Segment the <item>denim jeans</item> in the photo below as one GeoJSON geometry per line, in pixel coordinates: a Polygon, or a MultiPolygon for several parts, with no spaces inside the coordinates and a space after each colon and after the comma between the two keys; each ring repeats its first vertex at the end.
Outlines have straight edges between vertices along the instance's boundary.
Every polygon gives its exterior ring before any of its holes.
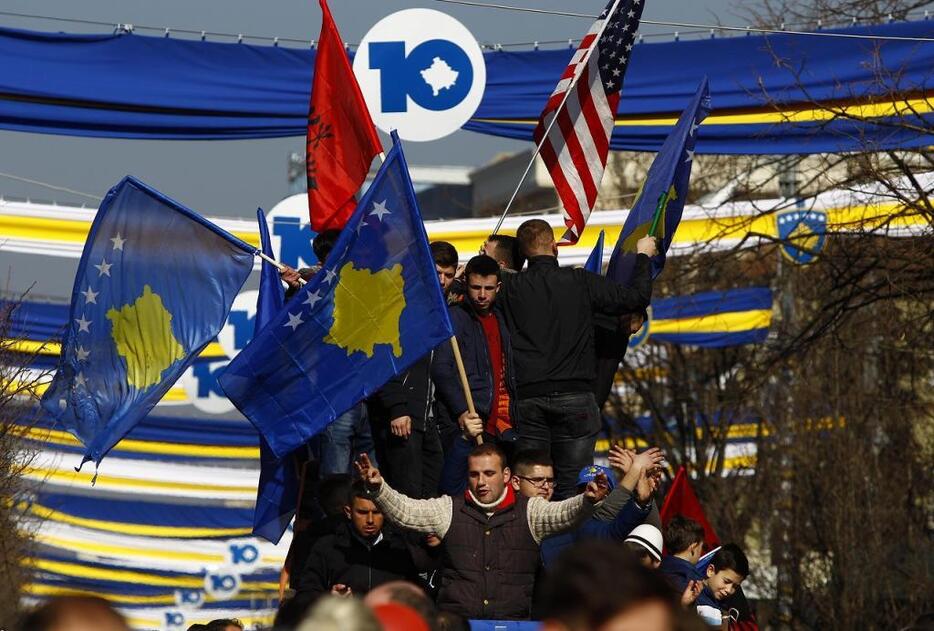
{"type": "Polygon", "coordinates": [[[576,482],[581,469],[592,464],[597,436],[601,426],[600,414],[592,392],[570,392],[525,398],[517,401],[519,424],[518,450],[539,449],[550,453],[554,463],[556,483],[554,499],[565,499],[576,494],[576,482]]]}
{"type": "Polygon", "coordinates": [[[394,489],[411,498],[422,499],[437,497],[443,463],[443,455],[441,441],[437,425],[433,420],[428,420],[424,431],[414,429],[409,437],[401,438],[386,431],[386,461],[384,471],[387,480],[394,489]]]}
{"type": "Polygon", "coordinates": [[[373,438],[366,406],[360,403],[341,415],[316,437],[320,464],[319,474],[321,477],[338,474],[351,474],[353,459],[361,453],[367,453],[372,463],[377,463],[373,438]]]}

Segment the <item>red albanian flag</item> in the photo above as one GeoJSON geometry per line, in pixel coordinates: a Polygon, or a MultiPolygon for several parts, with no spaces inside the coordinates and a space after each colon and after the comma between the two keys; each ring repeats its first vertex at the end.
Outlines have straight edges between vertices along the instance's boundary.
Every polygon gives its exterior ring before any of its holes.
{"type": "Polygon", "coordinates": [[[690,484],[685,468],[681,466],[677,472],[673,482],[667,494],[660,513],[662,523],[665,528],[672,518],[679,515],[694,520],[703,526],[705,533],[705,549],[710,550],[719,545],[720,541],[709,522],[699,501],[690,484]]]}
{"type": "Polygon", "coordinates": [[[382,147],[346,53],[344,45],[325,0],[320,0],[323,17],[316,57],[308,117],[306,144],[306,163],[309,212],[312,229],[317,232],[342,228],[355,208],[355,194],[363,184],[373,158],[382,152],[382,147]]]}

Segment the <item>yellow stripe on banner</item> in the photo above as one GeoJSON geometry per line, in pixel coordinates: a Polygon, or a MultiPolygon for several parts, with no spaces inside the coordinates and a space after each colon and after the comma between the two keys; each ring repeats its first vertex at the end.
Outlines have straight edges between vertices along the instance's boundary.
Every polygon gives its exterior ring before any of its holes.
{"type": "MultiPolygon", "coordinates": [[[[174,443],[138,440],[123,438],[113,450],[136,453],[186,456],[203,458],[259,460],[259,447],[246,447],[203,445],[187,443],[174,443]]],[[[27,428],[19,426],[15,429],[21,436],[38,441],[57,445],[72,446],[81,446],[80,442],[68,432],[64,431],[38,428],[27,428]]]]}
{"type": "Polygon", "coordinates": [[[183,561],[207,562],[221,565],[224,561],[224,556],[220,554],[214,554],[176,551],[165,549],[142,549],[129,546],[96,543],[59,537],[42,535],[41,530],[36,538],[41,543],[63,549],[88,553],[104,556],[115,557],[150,558],[155,557],[183,561]]]}
{"type": "MultiPolygon", "coordinates": [[[[722,240],[740,239],[754,233],[777,237],[777,229],[773,212],[729,217],[714,217],[686,218],[681,221],[673,240],[675,246],[688,246],[722,240]]],[[[893,229],[918,225],[923,219],[904,212],[904,205],[884,204],[827,209],[828,228],[833,231],[877,227],[890,220],[893,229]],[[900,213],[893,221],[892,215],[900,213]]],[[[64,241],[84,243],[90,222],[54,220],[30,217],[0,215],[0,235],[11,224],[16,226],[15,234],[9,236],[19,236],[41,242],[57,242],[64,241]],[[48,222],[66,225],[48,233],[43,231],[48,222]]],[[[460,251],[476,251],[489,234],[490,225],[458,230],[447,229],[442,223],[428,226],[429,237],[433,240],[444,240],[451,243],[460,251]]],[[[591,227],[605,229],[607,242],[615,244],[622,226],[601,224],[592,218],[591,227]]],[[[600,230],[587,230],[576,246],[582,249],[592,249],[600,230]]],[[[258,237],[254,234],[238,232],[238,236],[253,244],[258,237]]]]}
{"type": "MultiPolygon", "coordinates": [[[[41,241],[49,240],[58,242],[83,243],[87,240],[91,225],[91,221],[27,217],[12,215],[0,215],[0,233],[9,238],[20,238],[41,241]]],[[[233,235],[255,247],[259,246],[258,232],[250,232],[232,232],[233,235]]]]}
{"type": "Polygon", "coordinates": [[[61,523],[110,532],[123,534],[172,538],[204,538],[246,536],[251,534],[252,528],[203,528],[164,526],[118,522],[73,516],[38,504],[29,504],[25,502],[19,502],[18,508],[26,511],[42,519],[46,519],[61,523]]]}
{"type": "MultiPolygon", "coordinates": [[[[760,111],[740,113],[729,113],[729,111],[711,112],[703,122],[701,126],[795,123],[828,121],[840,116],[858,119],[867,119],[907,115],[918,116],[934,111],[934,98],[914,98],[893,102],[889,100],[875,103],[828,105],[813,107],[804,107],[779,111],[760,111]]],[[[614,127],[673,126],[677,123],[678,115],[664,116],[641,115],[637,116],[617,117],[614,127]]],[[[472,121],[481,123],[535,126],[538,120],[529,119],[473,118],[472,121]]]]}
{"type": "Polygon", "coordinates": [[[74,563],[34,558],[29,558],[24,560],[23,564],[28,567],[51,573],[85,579],[92,579],[140,584],[154,586],[200,588],[204,587],[204,579],[200,577],[188,576],[182,576],[170,577],[123,569],[100,568],[74,563]]]}
{"type": "MultiPolygon", "coordinates": [[[[152,595],[148,596],[126,594],[110,591],[85,589],[38,583],[28,583],[22,586],[23,593],[37,597],[74,596],[96,596],[117,604],[140,605],[176,605],[175,594],[152,595]]],[[[241,590],[236,598],[262,601],[272,597],[277,597],[277,592],[241,590]]],[[[222,602],[205,593],[205,602],[222,602]]]]}
{"type": "MultiPolygon", "coordinates": [[[[182,387],[176,385],[171,387],[167,393],[160,400],[160,402],[173,403],[184,403],[190,401],[186,392],[182,387]]],[[[31,393],[37,396],[41,396],[47,389],[51,382],[34,383],[30,382],[10,383],[6,389],[9,392],[27,385],[31,386],[28,388],[31,393]]]]}
{"type": "MultiPolygon", "coordinates": [[[[10,351],[13,352],[51,356],[58,356],[61,352],[61,343],[53,341],[23,340],[13,340],[5,348],[10,351]]],[[[224,359],[228,357],[220,344],[216,342],[210,342],[198,356],[205,359],[224,359]]]]}
{"type": "MultiPolygon", "coordinates": [[[[108,474],[100,473],[97,479],[96,485],[103,488],[120,489],[127,487],[154,490],[168,490],[183,491],[192,493],[203,492],[221,492],[250,494],[255,495],[256,486],[228,486],[181,482],[169,482],[158,480],[144,480],[108,474]]],[[[79,483],[89,485],[95,474],[38,467],[26,467],[23,471],[24,475],[36,479],[47,481],[71,484],[79,483]]]]}
{"type": "Polygon", "coordinates": [[[751,310],[738,312],[726,312],[708,315],[708,316],[672,319],[653,320],[650,325],[650,337],[654,334],[716,333],[732,333],[770,327],[772,315],[772,310],[751,310]]]}

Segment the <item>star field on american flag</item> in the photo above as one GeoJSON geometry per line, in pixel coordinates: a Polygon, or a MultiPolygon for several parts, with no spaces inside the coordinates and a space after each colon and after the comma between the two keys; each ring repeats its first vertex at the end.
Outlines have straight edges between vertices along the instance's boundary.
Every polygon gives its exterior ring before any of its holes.
{"type": "Polygon", "coordinates": [[[643,0],[611,0],[585,36],[575,52],[546,104],[534,133],[535,141],[541,144],[541,155],[551,175],[562,204],[567,230],[559,243],[574,244],[579,239],[595,203],[603,176],[623,80],[634,45],[643,7],[643,0]]]}

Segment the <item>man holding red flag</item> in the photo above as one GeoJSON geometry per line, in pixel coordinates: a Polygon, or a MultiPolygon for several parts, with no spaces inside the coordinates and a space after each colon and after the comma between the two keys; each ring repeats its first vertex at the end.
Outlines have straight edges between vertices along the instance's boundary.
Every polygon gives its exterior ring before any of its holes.
{"type": "Polygon", "coordinates": [[[309,212],[312,229],[316,232],[342,228],[356,206],[355,194],[363,184],[373,158],[382,153],[382,146],[349,61],[344,45],[325,0],[320,0],[322,23],[317,50],[309,109],[306,142],[306,163],[309,212]]]}

